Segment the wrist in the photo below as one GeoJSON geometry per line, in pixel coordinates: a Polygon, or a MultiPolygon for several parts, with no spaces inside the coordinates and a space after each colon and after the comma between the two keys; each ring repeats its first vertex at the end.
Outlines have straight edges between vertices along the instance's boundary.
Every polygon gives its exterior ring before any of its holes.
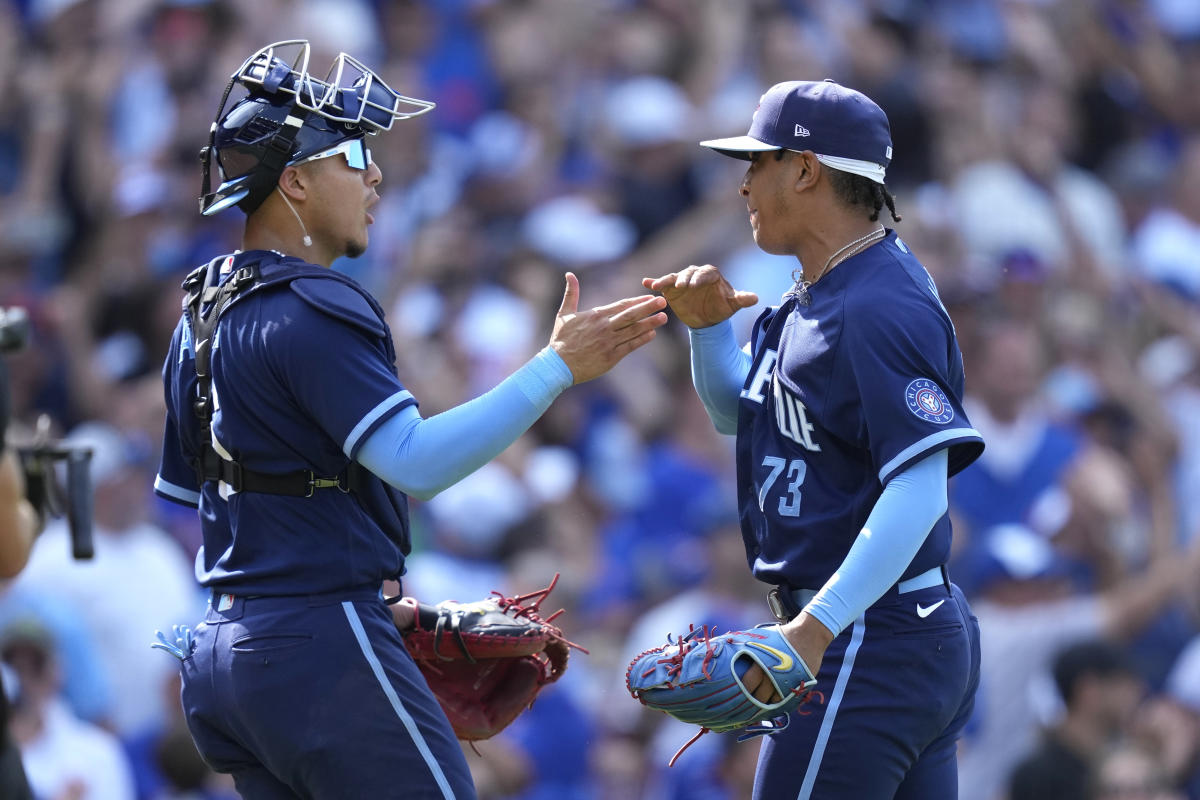
{"type": "Polygon", "coordinates": [[[726,328],[732,334],[732,321],[730,317],[716,322],[699,324],[694,326],[689,325],[689,330],[692,335],[702,338],[724,335],[726,328]]]}
{"type": "Polygon", "coordinates": [[[418,607],[418,603],[415,598],[406,596],[391,605],[390,609],[393,617],[393,621],[397,629],[403,632],[413,627],[416,620],[418,607]]]}
{"type": "Polygon", "coordinates": [[[827,627],[814,617],[802,611],[798,616],[781,627],[781,631],[796,651],[814,673],[818,671],[825,651],[834,638],[834,634],[827,627]]]}

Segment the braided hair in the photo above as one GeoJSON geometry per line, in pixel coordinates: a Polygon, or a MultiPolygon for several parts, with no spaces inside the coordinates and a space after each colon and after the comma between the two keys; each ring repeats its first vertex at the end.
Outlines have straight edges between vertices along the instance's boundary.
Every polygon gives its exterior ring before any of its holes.
{"type": "Polygon", "coordinates": [[[885,186],[866,177],[835,169],[829,171],[831,184],[837,197],[848,206],[859,206],[871,210],[870,221],[877,221],[881,210],[885,204],[894,222],[898,222],[902,219],[895,209],[894,198],[885,186]]]}
{"type": "MultiPolygon", "coordinates": [[[[870,221],[877,221],[882,208],[886,205],[894,222],[900,222],[902,218],[895,210],[894,198],[885,186],[865,177],[833,168],[829,168],[830,180],[836,195],[842,202],[851,207],[858,206],[871,210],[870,221]]],[[[783,149],[775,151],[775,160],[781,160],[790,151],[783,149]]]]}

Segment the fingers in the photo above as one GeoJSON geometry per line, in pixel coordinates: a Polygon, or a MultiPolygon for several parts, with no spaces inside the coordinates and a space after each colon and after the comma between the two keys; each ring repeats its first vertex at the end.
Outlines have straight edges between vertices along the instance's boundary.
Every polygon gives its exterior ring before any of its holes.
{"type": "Polygon", "coordinates": [[[614,330],[619,331],[623,334],[623,338],[614,346],[613,351],[620,358],[652,340],[656,329],[667,323],[668,319],[666,313],[660,312],[647,317],[643,317],[633,320],[622,326],[614,326],[614,330]]]}
{"type": "Polygon", "coordinates": [[[574,314],[578,309],[578,304],[580,292],[578,278],[571,272],[565,273],[566,285],[562,302],[558,313],[560,316],[566,314],[574,314]]]}
{"type": "MultiPolygon", "coordinates": [[[[725,283],[725,279],[717,268],[711,265],[692,265],[681,271],[672,273],[656,278],[642,278],[642,287],[669,295],[674,291],[693,289],[725,283]]],[[[757,304],[758,300],[756,293],[736,290],[729,287],[730,294],[738,308],[747,308],[757,304]]]]}
{"type": "MultiPolygon", "coordinates": [[[[614,364],[637,349],[647,344],[655,338],[656,332],[653,328],[643,332],[631,339],[625,341],[613,348],[612,353],[615,357],[614,364]]],[[[665,315],[661,315],[664,317],[663,322],[665,322],[665,315]]]]}
{"type": "Polygon", "coordinates": [[[758,297],[756,293],[738,290],[734,295],[734,303],[740,308],[750,308],[758,303],[758,297]]]}
{"type": "Polygon", "coordinates": [[[660,291],[669,286],[673,286],[678,273],[668,273],[670,274],[656,278],[643,278],[642,283],[643,287],[652,291],[660,291]]]}
{"type": "MultiPolygon", "coordinates": [[[[609,315],[610,321],[615,329],[621,329],[665,308],[668,303],[664,297],[656,295],[641,297],[638,302],[632,303],[617,313],[609,315]]],[[[663,316],[664,322],[667,317],[663,316]]]]}
{"type": "Polygon", "coordinates": [[[591,311],[599,315],[611,317],[643,304],[651,304],[650,301],[664,301],[657,306],[661,307],[665,306],[664,298],[657,295],[641,295],[633,297],[625,298],[600,306],[594,307],[591,311]]]}
{"type": "Polygon", "coordinates": [[[742,681],[747,690],[760,702],[770,704],[778,702],[782,698],[776,691],[773,683],[767,678],[766,673],[756,664],[749,667],[743,676],[742,681]]]}
{"type": "Polygon", "coordinates": [[[403,631],[413,626],[416,620],[417,606],[417,602],[415,598],[406,596],[390,606],[394,624],[399,630],[403,631]]]}
{"type": "Polygon", "coordinates": [[[655,291],[667,291],[674,289],[694,288],[720,281],[722,277],[718,269],[711,265],[691,265],[678,272],[673,272],[658,278],[643,278],[642,283],[643,287],[655,291]]]}
{"type": "Polygon", "coordinates": [[[692,289],[724,281],[719,269],[711,265],[697,266],[693,264],[675,275],[674,289],[692,289]]]}

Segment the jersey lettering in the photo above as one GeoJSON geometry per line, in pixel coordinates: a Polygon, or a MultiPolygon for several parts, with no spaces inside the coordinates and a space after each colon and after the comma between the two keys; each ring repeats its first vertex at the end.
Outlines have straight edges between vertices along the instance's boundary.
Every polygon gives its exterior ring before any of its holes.
{"type": "Polygon", "coordinates": [[[758,368],[749,387],[741,392],[741,397],[760,404],[765,400],[765,388],[772,378],[772,372],[777,359],[777,350],[768,349],[764,353],[758,368]]]}
{"type": "Polygon", "coordinates": [[[799,444],[810,452],[821,452],[820,446],[814,442],[811,435],[815,428],[808,420],[806,407],[799,399],[776,382],[774,388],[775,407],[777,427],[783,436],[799,444]]]}

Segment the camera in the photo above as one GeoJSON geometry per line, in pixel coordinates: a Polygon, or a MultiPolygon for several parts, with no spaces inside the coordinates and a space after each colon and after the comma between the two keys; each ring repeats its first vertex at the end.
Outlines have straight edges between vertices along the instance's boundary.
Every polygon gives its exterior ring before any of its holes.
{"type": "MultiPolygon", "coordinates": [[[[32,442],[15,446],[25,478],[27,498],[43,520],[49,517],[67,517],[73,557],[80,560],[93,558],[94,554],[92,530],[92,490],[90,472],[91,448],[71,447],[50,438],[50,418],[42,414],[38,420],[32,442]],[[60,481],[57,466],[61,462],[65,464],[65,480],[60,481]]],[[[28,344],[31,322],[26,311],[20,307],[0,308],[0,355],[18,352],[28,344]]],[[[7,376],[1,390],[5,421],[7,417],[8,395],[7,376]]]]}

